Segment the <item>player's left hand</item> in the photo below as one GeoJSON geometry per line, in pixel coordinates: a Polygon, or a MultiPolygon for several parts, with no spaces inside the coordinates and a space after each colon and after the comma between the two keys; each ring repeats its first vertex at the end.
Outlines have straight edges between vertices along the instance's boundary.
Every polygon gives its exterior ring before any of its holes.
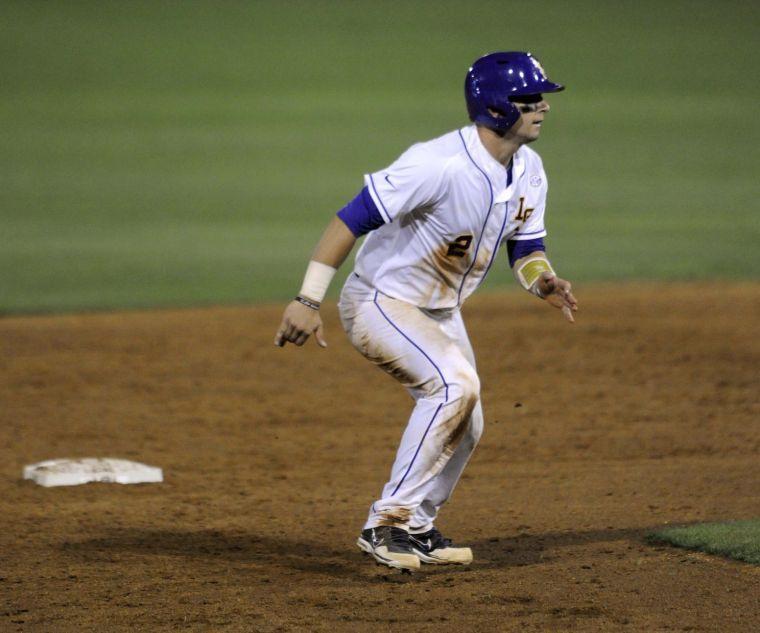
{"type": "Polygon", "coordinates": [[[546,301],[555,307],[560,309],[567,321],[574,324],[574,318],[573,313],[578,310],[578,303],[571,291],[571,283],[549,272],[543,272],[537,282],[539,291],[546,301]]]}

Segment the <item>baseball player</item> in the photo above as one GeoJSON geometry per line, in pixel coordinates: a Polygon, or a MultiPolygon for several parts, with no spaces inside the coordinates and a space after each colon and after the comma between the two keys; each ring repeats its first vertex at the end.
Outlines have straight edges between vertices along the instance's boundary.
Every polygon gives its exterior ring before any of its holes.
{"type": "Polygon", "coordinates": [[[387,482],[371,506],[357,545],[383,565],[404,570],[417,570],[421,564],[469,564],[473,557],[470,547],[457,547],[436,528],[437,516],[459,479],[483,430],[480,384],[473,353],[460,311],[463,302],[483,281],[503,243],[516,280],[526,291],[560,309],[570,323],[578,306],[569,282],[556,276],[546,256],[543,239],[547,181],[540,156],[526,145],[538,139],[549,107],[543,94],[561,91],[564,87],[548,80],[540,62],[528,52],[496,52],[477,59],[465,76],[465,96],[471,125],[411,147],[387,168],[365,175],[363,190],[330,221],[312,256],[299,294],[287,307],[274,341],[280,347],[289,341],[301,347],[312,333],[319,345],[326,348],[319,308],[331,280],[361,235],[368,234],[356,256],[354,270],[343,287],[338,307],[343,325],[355,349],[402,384],[415,402],[387,482]]]}

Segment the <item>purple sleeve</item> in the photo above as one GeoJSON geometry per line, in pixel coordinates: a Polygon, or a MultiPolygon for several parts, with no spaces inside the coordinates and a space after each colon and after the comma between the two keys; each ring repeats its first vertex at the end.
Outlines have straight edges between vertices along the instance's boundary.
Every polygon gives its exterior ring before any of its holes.
{"type": "Polygon", "coordinates": [[[543,238],[536,238],[538,239],[524,240],[509,240],[507,243],[507,249],[510,267],[513,267],[516,260],[526,256],[535,251],[545,251],[545,248],[543,238]]]}
{"type": "Polygon", "coordinates": [[[383,225],[385,222],[366,187],[365,186],[357,196],[337,213],[338,216],[346,225],[357,238],[383,225]]]}

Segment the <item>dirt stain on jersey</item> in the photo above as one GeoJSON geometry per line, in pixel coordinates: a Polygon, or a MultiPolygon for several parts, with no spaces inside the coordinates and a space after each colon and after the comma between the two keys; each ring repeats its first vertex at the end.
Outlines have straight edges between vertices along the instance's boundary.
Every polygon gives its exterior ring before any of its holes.
{"type": "Polygon", "coordinates": [[[459,445],[469,425],[473,410],[477,402],[477,398],[463,399],[452,416],[445,422],[444,427],[446,434],[443,445],[443,454],[448,459],[454,452],[459,445]]]}
{"type": "Polygon", "coordinates": [[[389,374],[405,386],[413,388],[418,388],[423,385],[425,381],[420,379],[412,374],[409,370],[400,364],[400,359],[393,359],[395,360],[379,363],[379,367],[389,374]]]}
{"type": "Polygon", "coordinates": [[[442,411],[445,415],[437,423],[434,432],[436,440],[423,443],[423,449],[431,463],[426,476],[433,477],[440,473],[465,437],[470,427],[473,411],[479,399],[479,395],[475,394],[469,397],[460,398],[444,405],[442,411]]]}
{"type": "Polygon", "coordinates": [[[469,253],[462,257],[449,254],[450,243],[444,243],[431,252],[428,261],[432,265],[434,273],[429,287],[420,289],[422,297],[421,305],[426,306],[433,304],[435,297],[439,299],[453,292],[457,292],[463,275],[469,265],[470,255],[469,253]]]}
{"type": "Polygon", "coordinates": [[[384,352],[378,344],[371,337],[368,332],[361,332],[358,337],[359,349],[368,360],[390,375],[406,387],[413,388],[418,388],[425,384],[426,380],[414,375],[409,369],[403,366],[401,357],[395,357],[391,358],[389,354],[384,352]]]}
{"type": "Polygon", "coordinates": [[[482,273],[488,266],[490,262],[492,253],[485,249],[479,250],[479,252],[474,265],[471,272],[482,273]]]}
{"type": "Polygon", "coordinates": [[[358,333],[358,348],[366,358],[376,365],[386,361],[380,349],[373,342],[369,332],[365,329],[362,328],[358,333]]]}
{"type": "Polygon", "coordinates": [[[385,510],[381,512],[378,524],[382,526],[402,527],[407,525],[411,517],[412,513],[411,509],[403,507],[393,508],[394,509],[385,510]]]}
{"type": "Polygon", "coordinates": [[[443,449],[445,454],[452,455],[461,441],[469,424],[472,407],[469,412],[460,415],[454,419],[454,423],[448,435],[444,441],[444,445],[443,449]]]}
{"type": "Polygon", "coordinates": [[[469,252],[466,256],[459,257],[449,254],[450,244],[445,243],[436,248],[432,253],[432,262],[442,281],[448,288],[457,289],[461,277],[468,268],[470,257],[469,252]]]}
{"type": "MultiPolygon", "coordinates": [[[[434,377],[416,375],[406,364],[404,356],[398,355],[383,347],[382,340],[375,334],[371,334],[364,324],[355,322],[352,341],[359,351],[371,362],[390,375],[407,388],[420,389],[434,377]]],[[[418,323],[430,318],[417,308],[409,305],[406,312],[405,321],[412,317],[416,318],[418,323]]],[[[384,301],[393,302],[389,298],[384,301]]],[[[386,306],[387,311],[390,306],[386,306]]]]}

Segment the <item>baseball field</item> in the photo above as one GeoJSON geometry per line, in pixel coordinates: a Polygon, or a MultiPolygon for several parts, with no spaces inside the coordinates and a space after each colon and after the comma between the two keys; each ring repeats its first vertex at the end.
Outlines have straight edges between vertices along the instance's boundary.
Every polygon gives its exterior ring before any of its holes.
{"type": "Polygon", "coordinates": [[[760,566],[652,541],[650,534],[672,525],[760,520],[760,281],[757,120],[758,8],[743,2],[542,2],[135,2],[3,3],[0,9],[0,596],[0,631],[752,631],[760,629],[760,566]],[[554,96],[538,144],[550,182],[547,248],[558,272],[573,282],[580,306],[575,326],[516,287],[504,256],[464,311],[481,378],[487,428],[439,527],[476,554],[469,568],[428,568],[408,578],[373,565],[354,545],[367,511],[385,479],[412,402],[399,386],[358,356],[341,330],[334,301],[349,264],[338,274],[324,309],[328,349],[271,345],[285,302],[296,293],[313,245],[330,216],[361,189],[363,173],[384,167],[409,145],[466,124],[461,82],[470,61],[498,49],[532,50],[567,91],[554,96]],[[44,488],[20,478],[24,465],[55,457],[120,457],[163,467],[165,483],[44,488]]]}

